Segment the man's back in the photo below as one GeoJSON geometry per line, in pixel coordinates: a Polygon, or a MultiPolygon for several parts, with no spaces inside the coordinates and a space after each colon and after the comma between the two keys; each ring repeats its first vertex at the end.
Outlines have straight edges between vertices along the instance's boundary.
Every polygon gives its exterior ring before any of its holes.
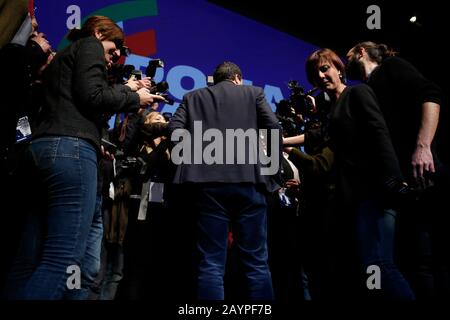
{"type": "Polygon", "coordinates": [[[171,132],[177,129],[185,129],[190,135],[191,156],[186,156],[183,163],[179,166],[175,178],[175,183],[192,182],[219,182],[236,183],[241,182],[256,183],[266,183],[265,178],[261,176],[259,159],[254,157],[258,150],[259,129],[279,129],[278,122],[274,114],[265,100],[263,90],[257,87],[237,85],[230,81],[223,81],[213,86],[197,90],[185,95],[183,103],[172,118],[170,125],[171,132]]]}

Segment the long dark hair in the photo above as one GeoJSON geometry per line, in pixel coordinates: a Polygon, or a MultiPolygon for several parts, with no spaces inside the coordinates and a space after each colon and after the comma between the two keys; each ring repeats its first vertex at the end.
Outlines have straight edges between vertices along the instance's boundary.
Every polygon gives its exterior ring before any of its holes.
{"type": "Polygon", "coordinates": [[[385,44],[378,44],[370,41],[366,41],[357,44],[349,51],[354,52],[359,52],[361,48],[364,48],[368,54],[369,58],[373,61],[378,63],[379,64],[385,59],[388,57],[394,56],[399,53],[393,50],[393,49],[389,47],[385,44]]]}

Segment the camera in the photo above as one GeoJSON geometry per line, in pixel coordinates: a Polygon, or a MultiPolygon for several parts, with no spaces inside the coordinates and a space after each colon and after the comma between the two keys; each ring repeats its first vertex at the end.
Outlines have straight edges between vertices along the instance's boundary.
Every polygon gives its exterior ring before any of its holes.
{"type": "Polygon", "coordinates": [[[290,95],[288,99],[280,100],[276,105],[276,114],[283,129],[283,136],[293,136],[301,134],[306,123],[315,113],[315,108],[311,101],[307,98],[308,94],[313,94],[314,90],[305,93],[304,88],[299,85],[298,81],[294,80],[290,80],[288,83],[288,87],[290,91],[290,95]]]}
{"type": "Polygon", "coordinates": [[[114,62],[108,70],[108,74],[109,82],[115,84],[122,84],[126,81],[129,80],[132,75],[133,71],[135,71],[135,67],[133,65],[115,64],[114,62]]]}
{"type": "MultiPolygon", "coordinates": [[[[174,104],[174,100],[170,98],[167,92],[169,88],[169,84],[165,81],[162,81],[156,84],[153,79],[156,73],[157,68],[161,68],[164,67],[164,62],[160,59],[154,59],[149,61],[147,68],[146,66],[145,76],[152,78],[151,82],[150,93],[162,96],[164,99],[163,101],[167,104],[172,105],[174,104]]],[[[144,76],[141,70],[136,69],[133,65],[113,64],[109,70],[109,77],[111,83],[119,83],[121,84],[128,80],[142,80],[144,76]]]]}
{"type": "Polygon", "coordinates": [[[128,78],[131,80],[142,80],[143,78],[143,76],[142,71],[138,70],[133,70],[131,73],[130,77],[128,78]]]}
{"type": "MultiPolygon", "coordinates": [[[[281,125],[283,129],[283,134],[286,136],[294,136],[305,132],[307,128],[321,123],[323,116],[324,116],[323,111],[316,107],[308,97],[312,95],[319,88],[314,88],[308,91],[307,91],[295,80],[290,80],[287,85],[290,91],[290,95],[288,99],[281,100],[275,105],[277,106],[276,113],[281,125]]],[[[318,104],[321,104],[321,99],[318,104]]],[[[316,105],[318,102],[316,98],[316,105]]]]}
{"type": "Polygon", "coordinates": [[[303,121],[300,116],[296,115],[295,110],[291,106],[288,100],[282,100],[276,103],[277,108],[276,111],[276,115],[279,121],[279,123],[283,129],[283,136],[287,137],[296,135],[300,132],[303,125],[303,121]]]}
{"type": "Polygon", "coordinates": [[[145,73],[147,77],[149,77],[154,78],[156,73],[157,68],[162,68],[164,67],[164,63],[163,60],[159,59],[152,59],[154,60],[150,60],[146,69],[145,73]]]}
{"type": "Polygon", "coordinates": [[[169,85],[165,80],[155,84],[152,80],[152,85],[150,89],[149,88],[150,93],[158,95],[164,98],[164,102],[167,104],[172,105],[174,104],[174,100],[170,98],[166,92],[169,88],[169,85]]]}
{"type": "Polygon", "coordinates": [[[316,112],[316,108],[313,104],[307,97],[313,94],[318,88],[314,88],[306,92],[303,87],[299,85],[298,81],[294,80],[290,80],[288,83],[288,87],[291,92],[289,99],[290,104],[293,108],[296,114],[300,114],[306,119],[314,118],[316,112]]]}
{"type": "MultiPolygon", "coordinates": [[[[150,93],[162,96],[164,98],[164,102],[167,104],[172,105],[174,104],[174,100],[170,98],[166,92],[167,92],[169,88],[169,84],[165,81],[162,81],[158,83],[155,83],[152,79],[152,84],[150,89],[150,93]]],[[[159,59],[154,59],[149,61],[148,65],[145,72],[147,77],[154,78],[156,73],[157,68],[163,68],[164,64],[163,60],[159,59]]]]}
{"type": "Polygon", "coordinates": [[[128,176],[141,177],[145,175],[147,171],[147,163],[140,157],[135,157],[125,156],[127,157],[123,156],[124,155],[116,157],[117,162],[116,163],[117,176],[128,176]]]}
{"type": "Polygon", "coordinates": [[[158,83],[154,83],[152,80],[152,85],[149,90],[151,94],[162,94],[166,92],[169,88],[169,85],[166,81],[162,81],[158,83]]]}
{"type": "Polygon", "coordinates": [[[307,121],[315,117],[316,109],[314,105],[307,97],[313,93],[318,89],[314,88],[306,93],[303,87],[299,85],[298,81],[294,80],[290,80],[288,83],[288,87],[291,91],[289,99],[284,99],[276,103],[277,109],[276,113],[281,116],[286,117],[293,117],[297,115],[301,117],[302,121],[307,121]]]}

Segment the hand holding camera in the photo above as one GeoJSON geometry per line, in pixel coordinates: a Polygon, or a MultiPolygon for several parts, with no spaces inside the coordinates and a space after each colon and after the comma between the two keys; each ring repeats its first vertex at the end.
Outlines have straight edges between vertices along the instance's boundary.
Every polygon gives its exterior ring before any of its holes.
{"type": "Polygon", "coordinates": [[[151,87],[151,78],[147,77],[146,77],[141,80],[135,79],[133,78],[129,79],[125,85],[129,87],[130,87],[131,90],[135,92],[142,88],[145,88],[150,89],[151,87]]]}
{"type": "Polygon", "coordinates": [[[139,95],[140,101],[140,105],[141,107],[145,107],[149,105],[156,100],[160,101],[164,101],[164,97],[161,96],[156,94],[151,94],[149,89],[145,88],[141,88],[135,92],[139,95]]]}

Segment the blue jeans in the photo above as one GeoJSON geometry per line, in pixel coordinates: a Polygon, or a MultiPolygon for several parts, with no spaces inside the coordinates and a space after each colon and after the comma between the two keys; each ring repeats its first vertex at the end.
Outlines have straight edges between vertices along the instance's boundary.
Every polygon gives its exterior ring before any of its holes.
{"type": "Polygon", "coordinates": [[[198,213],[197,228],[197,246],[200,257],[198,272],[197,289],[197,298],[201,300],[224,300],[224,277],[227,254],[227,240],[230,222],[233,226],[233,233],[240,260],[242,264],[248,291],[248,297],[252,300],[273,300],[273,292],[271,276],[268,265],[267,238],[267,208],[265,196],[257,190],[255,186],[250,184],[209,184],[198,187],[195,202],[198,213]]]}
{"type": "Polygon", "coordinates": [[[97,156],[95,148],[87,141],[77,138],[52,136],[39,138],[32,141],[27,151],[26,158],[27,167],[30,172],[30,180],[34,182],[33,187],[26,190],[30,193],[36,193],[36,203],[32,203],[30,206],[19,252],[8,279],[6,295],[8,299],[29,299],[36,300],[59,299],[86,299],[89,288],[98,272],[100,260],[100,247],[103,230],[100,206],[101,199],[97,194],[97,156]],[[69,272],[73,266],[78,266],[80,273],[69,272]],[[81,286],[76,285],[77,281],[81,286]]]}
{"type": "Polygon", "coordinates": [[[374,199],[367,199],[361,202],[357,211],[357,233],[359,245],[360,256],[365,269],[371,265],[375,265],[380,268],[381,278],[381,289],[384,297],[393,300],[414,300],[415,297],[408,283],[395,265],[393,260],[394,242],[396,212],[391,209],[383,209],[380,204],[374,199]]]}

